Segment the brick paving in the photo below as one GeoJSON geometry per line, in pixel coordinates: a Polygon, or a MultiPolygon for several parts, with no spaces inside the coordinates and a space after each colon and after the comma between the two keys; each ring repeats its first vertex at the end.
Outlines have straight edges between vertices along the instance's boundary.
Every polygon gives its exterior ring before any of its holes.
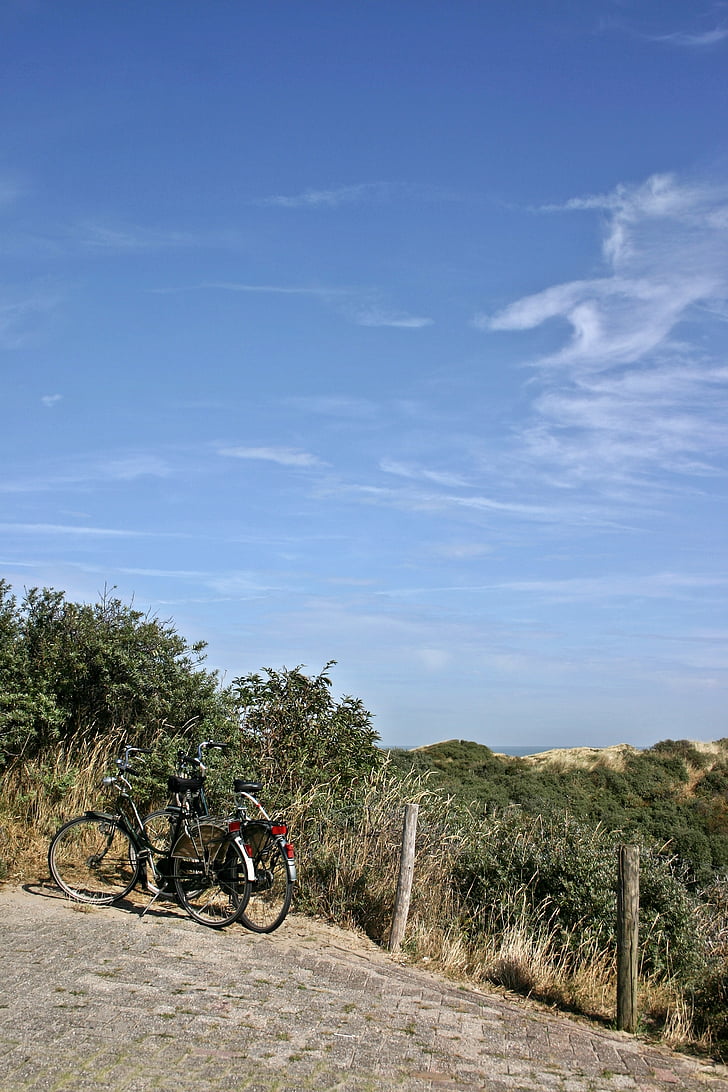
{"type": "Polygon", "coordinates": [[[365,939],[295,914],[272,937],[256,936],[235,925],[220,933],[195,924],[171,904],[157,904],[142,918],[143,902],[108,908],[79,908],[48,887],[0,889],[0,1092],[215,1092],[232,1089],[251,1092],[361,1092],[483,1089],[489,1092],[691,1092],[709,1089],[728,1092],[728,1070],[499,993],[462,988],[432,974],[399,963],[365,939]]]}

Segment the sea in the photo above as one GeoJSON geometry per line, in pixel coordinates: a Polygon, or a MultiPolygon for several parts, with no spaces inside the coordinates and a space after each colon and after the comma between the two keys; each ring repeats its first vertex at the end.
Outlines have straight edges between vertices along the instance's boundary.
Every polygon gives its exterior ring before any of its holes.
{"type": "Polygon", "coordinates": [[[521,757],[533,754],[541,753],[556,748],[543,746],[531,747],[514,747],[493,745],[489,746],[491,751],[498,754],[503,754],[511,756],[521,757]]]}

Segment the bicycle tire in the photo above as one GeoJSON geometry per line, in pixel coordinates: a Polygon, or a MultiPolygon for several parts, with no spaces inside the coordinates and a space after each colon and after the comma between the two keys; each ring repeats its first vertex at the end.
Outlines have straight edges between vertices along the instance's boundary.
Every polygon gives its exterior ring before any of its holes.
{"type": "Polygon", "coordinates": [[[179,814],[179,808],[169,806],[146,815],[142,820],[145,835],[149,841],[155,855],[166,855],[170,852],[173,829],[173,825],[176,821],[179,814]]]}
{"type": "MultiPolygon", "coordinates": [[[[150,844],[152,860],[156,861],[169,855],[174,828],[179,816],[179,806],[168,806],[148,814],[142,820],[145,835],[150,844]]],[[[152,862],[148,862],[146,867],[145,890],[155,896],[160,894],[162,890],[167,890],[165,886],[160,887],[156,881],[155,869],[152,862]]]]}
{"type": "Polygon", "coordinates": [[[101,905],[109,905],[125,897],[135,885],[139,877],[140,863],[134,844],[126,831],[118,826],[114,818],[103,819],[97,816],[81,816],[67,822],[57,832],[49,845],[48,860],[50,872],[58,887],[76,901],[101,905]]]}
{"type": "Polygon", "coordinates": [[[250,901],[239,916],[239,920],[244,927],[257,933],[271,933],[281,925],[288,913],[292,901],[293,883],[290,874],[290,868],[284,847],[277,841],[271,839],[262,849],[255,851],[253,859],[256,877],[252,885],[250,901]]]}
{"type": "Polygon", "coordinates": [[[219,825],[199,823],[196,831],[188,831],[174,850],[172,874],[177,897],[181,905],[195,921],[212,928],[222,928],[235,922],[244,910],[250,897],[251,883],[248,878],[246,856],[235,838],[221,829],[219,825]]]}

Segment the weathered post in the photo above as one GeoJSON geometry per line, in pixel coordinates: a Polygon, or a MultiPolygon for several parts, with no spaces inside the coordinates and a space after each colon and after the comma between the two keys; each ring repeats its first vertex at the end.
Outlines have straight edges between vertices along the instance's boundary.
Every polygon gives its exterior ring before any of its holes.
{"type": "Polygon", "coordinates": [[[639,846],[621,845],[618,850],[617,935],[617,1028],[632,1033],[636,1031],[638,1019],[637,1003],[638,941],[639,906],[639,846]]]}
{"type": "Polygon", "coordinates": [[[419,804],[406,804],[405,808],[399,872],[393,916],[388,946],[391,953],[398,950],[404,936],[409,910],[413,875],[417,824],[419,804]]]}

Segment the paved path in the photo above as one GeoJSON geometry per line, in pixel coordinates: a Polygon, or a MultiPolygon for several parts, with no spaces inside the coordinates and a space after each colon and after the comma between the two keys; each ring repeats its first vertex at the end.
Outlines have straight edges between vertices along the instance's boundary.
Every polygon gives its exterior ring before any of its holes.
{"type": "Polygon", "coordinates": [[[142,919],[139,906],[82,909],[40,885],[26,890],[0,888],[0,1092],[219,1092],[276,1092],[481,1089],[491,1092],[613,1092],[620,1089],[659,1092],[728,1091],[728,1071],[500,994],[460,988],[424,971],[401,965],[361,937],[294,915],[271,937],[256,937],[236,925],[220,933],[195,924],[173,906],[155,907],[142,919]]]}

